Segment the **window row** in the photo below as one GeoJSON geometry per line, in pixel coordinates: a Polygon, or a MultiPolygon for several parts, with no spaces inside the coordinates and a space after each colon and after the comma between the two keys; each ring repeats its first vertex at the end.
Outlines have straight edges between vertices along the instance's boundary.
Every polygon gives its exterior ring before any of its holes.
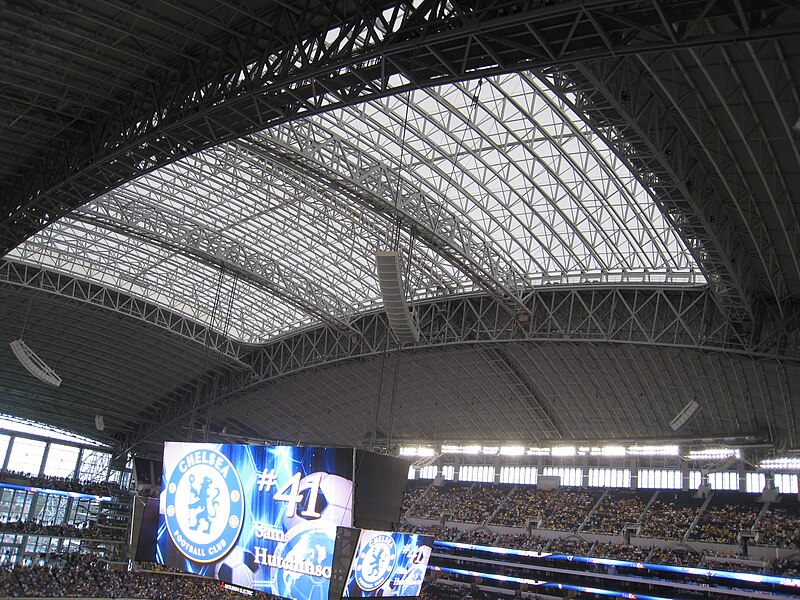
{"type": "Polygon", "coordinates": [[[99,482],[107,480],[111,456],[110,452],[28,438],[21,436],[0,434],[0,466],[5,470],[35,476],[74,478],[84,482],[99,482]]]}
{"type": "MultiPolygon", "coordinates": [[[[492,465],[463,465],[458,468],[458,480],[464,482],[499,483],[533,485],[539,483],[539,469],[534,466],[501,466],[499,472],[492,465]]],[[[638,469],[638,489],[674,489],[679,490],[683,488],[683,473],[677,469],[648,469],[638,469]]],[[[587,474],[586,486],[598,487],[630,488],[632,484],[632,474],[629,468],[589,468],[587,474]]],[[[559,477],[559,483],[564,486],[584,486],[584,470],[580,467],[561,467],[547,466],[542,469],[541,477],[559,477]]],[[[456,468],[452,465],[445,465],[440,468],[434,464],[419,468],[409,467],[408,479],[433,479],[440,475],[447,481],[455,480],[456,468]]],[[[740,487],[739,472],[727,471],[707,474],[708,483],[711,489],[739,491],[740,487]]],[[[773,475],[775,486],[781,493],[798,493],[798,474],[779,473],[773,475]]],[[[747,493],[761,493],[767,484],[765,473],[746,472],[744,484],[747,493]]],[[[688,489],[699,489],[704,475],[697,469],[688,472],[688,489]]]]}

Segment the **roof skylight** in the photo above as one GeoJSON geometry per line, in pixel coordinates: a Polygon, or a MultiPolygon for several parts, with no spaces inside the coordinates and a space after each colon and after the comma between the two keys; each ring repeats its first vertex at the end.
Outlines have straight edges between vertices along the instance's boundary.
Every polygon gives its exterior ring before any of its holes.
{"type": "Polygon", "coordinates": [[[412,301],[483,290],[475,278],[492,276],[494,285],[520,290],[543,284],[639,283],[691,285],[705,283],[696,263],[645,189],[605,142],[572,112],[567,99],[555,96],[545,79],[522,72],[396,95],[281,125],[175,162],[104,195],[40,232],[9,254],[11,258],[89,279],[167,307],[245,342],[258,342],[322,320],[344,324],[355,314],[381,305],[374,267],[374,252],[398,245],[408,266],[408,295],[412,301]],[[462,259],[460,268],[448,258],[454,254],[462,259]]]}

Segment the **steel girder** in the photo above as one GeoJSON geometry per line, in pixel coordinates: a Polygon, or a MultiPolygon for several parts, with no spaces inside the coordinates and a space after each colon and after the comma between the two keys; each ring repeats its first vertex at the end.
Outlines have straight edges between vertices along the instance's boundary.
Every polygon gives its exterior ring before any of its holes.
{"type": "Polygon", "coordinates": [[[134,205],[116,197],[111,191],[103,200],[76,214],[75,219],[99,225],[103,228],[146,240],[158,245],[181,252],[202,262],[220,268],[267,290],[271,294],[328,324],[343,330],[349,330],[348,315],[349,309],[339,297],[311,281],[306,275],[295,271],[289,266],[263,255],[259,250],[222,232],[207,226],[185,220],[167,210],[141,204],[134,205]]]}
{"type": "MultiPolygon", "coordinates": [[[[90,437],[93,432],[86,430],[86,413],[78,406],[70,406],[68,410],[64,410],[64,405],[56,406],[51,396],[15,389],[0,387],[0,392],[3,396],[3,409],[4,413],[24,418],[39,423],[57,423],[59,429],[66,430],[90,437]]],[[[109,442],[109,438],[103,438],[104,443],[109,442]]]]}
{"type": "Polygon", "coordinates": [[[248,31],[230,31],[231,43],[222,40],[216,47],[259,48],[258,58],[251,59],[241,52],[224,63],[218,55],[194,56],[166,72],[154,72],[149,93],[135,95],[113,111],[99,112],[80,126],[79,135],[67,130],[53,141],[12,189],[3,189],[0,252],[5,252],[58,217],[126,181],[199,150],[301,116],[422,85],[434,85],[487,74],[529,68],[558,66],[594,59],[800,34],[794,19],[782,20],[785,13],[798,11],[792,3],[766,0],[753,10],[721,0],[639,1],[590,0],[586,2],[482,2],[454,3],[447,0],[427,0],[420,3],[402,2],[380,13],[369,10],[370,2],[353,10],[347,20],[331,14],[330,21],[310,34],[308,24],[296,23],[280,35],[248,23],[248,31]],[[724,24],[711,32],[697,24],[712,18],[724,24]],[[206,61],[216,67],[214,76],[197,68],[206,61]]]}
{"type": "Polygon", "coordinates": [[[692,251],[732,319],[739,323],[751,320],[754,314],[752,305],[752,273],[742,247],[738,242],[735,224],[725,217],[724,202],[713,183],[703,161],[697,156],[692,144],[682,132],[672,112],[652,89],[635,57],[624,57],[618,60],[587,62],[565,69],[560,90],[562,94],[576,94],[579,104],[576,108],[592,116],[597,132],[605,137],[632,169],[640,174],[667,216],[683,234],[683,239],[693,246],[692,251]],[[711,214],[721,216],[712,220],[711,214]]]}
{"type": "Polygon", "coordinates": [[[485,354],[487,362],[495,373],[505,381],[517,401],[528,409],[528,418],[534,420],[543,434],[543,440],[534,437],[533,441],[537,444],[554,439],[564,439],[564,433],[557,423],[545,401],[540,398],[541,394],[535,389],[535,385],[517,359],[502,345],[487,347],[485,354]]]}
{"type": "Polygon", "coordinates": [[[196,320],[215,313],[209,296],[203,303],[201,290],[219,267],[250,287],[238,294],[224,322],[248,342],[261,342],[299,327],[279,312],[283,303],[296,308],[290,317],[309,316],[346,328],[353,315],[380,306],[380,295],[372,281],[374,252],[395,246],[407,253],[406,282],[412,301],[485,290],[521,311],[520,292],[545,283],[613,282],[693,285],[703,281],[672,227],[608,147],[596,148],[594,134],[530,72],[493,77],[412,93],[285,124],[204,151],[100,196],[17,247],[8,256],[28,262],[62,265],[61,269],[91,270],[94,278],[146,296],[196,320]],[[478,125],[485,141],[453,152],[435,139],[439,132],[478,125]],[[507,119],[506,141],[493,140],[482,120],[490,116],[499,123],[507,119]],[[328,277],[320,252],[351,277],[328,277]],[[440,110],[452,115],[457,125],[435,123],[440,110]],[[256,286],[263,301],[240,301],[256,286]],[[569,152],[558,146],[562,135],[568,136],[569,152]],[[508,220],[496,213],[508,211],[508,220]]]}
{"type": "MultiPolygon", "coordinates": [[[[524,299],[530,314],[512,315],[500,302],[489,296],[466,296],[417,305],[421,338],[419,343],[410,346],[399,343],[393,335],[382,311],[364,315],[351,324],[358,334],[341,332],[330,327],[316,327],[270,342],[242,358],[251,370],[224,368],[213,371],[196,381],[186,383],[158,403],[160,410],[144,410],[142,423],[120,444],[127,449],[140,448],[159,433],[186,420],[187,415],[194,410],[198,422],[224,422],[224,418],[209,414],[256,386],[310,369],[320,369],[346,361],[382,356],[386,353],[470,344],[478,344],[501,349],[494,359],[505,363],[498,366],[514,379],[526,404],[536,407],[536,394],[509,362],[502,358],[504,344],[553,342],[626,344],[732,353],[791,362],[800,362],[800,306],[794,308],[791,322],[763,322],[759,335],[743,336],[737,327],[720,308],[711,288],[681,289],[647,289],[618,287],[602,289],[558,288],[531,291],[524,299]]],[[[540,411],[542,426],[557,432],[550,416],[540,411]]]]}
{"type": "Polygon", "coordinates": [[[777,40],[756,45],[749,43],[728,49],[724,48],[691,49],[668,57],[636,57],[647,75],[647,80],[668,103],[667,111],[676,116],[682,129],[691,133],[696,141],[697,152],[709,167],[708,185],[713,186],[722,206],[706,207],[718,211],[706,214],[723,214],[724,206],[740,224],[758,277],[753,283],[771,297],[780,311],[785,300],[797,292],[786,283],[789,277],[796,281],[800,272],[797,251],[800,234],[796,208],[785,178],[789,173],[791,163],[777,158],[776,153],[790,153],[789,147],[794,146],[795,161],[798,154],[796,144],[778,145],[782,134],[791,140],[788,124],[784,123],[782,132],[766,124],[774,115],[785,120],[783,106],[796,111],[798,89],[783,62],[777,40]],[[753,96],[759,94],[757,87],[762,87],[769,96],[768,109],[759,115],[753,96]],[[745,70],[760,73],[757,85],[743,79],[745,70]],[[787,248],[792,258],[782,264],[775,247],[787,248]]]}
{"type": "Polygon", "coordinates": [[[24,288],[43,293],[56,295],[72,301],[87,303],[160,328],[207,347],[217,353],[239,361],[248,350],[241,344],[208,327],[162,307],[96,283],[84,281],[71,276],[18,262],[7,260],[0,260],[0,286],[8,286],[24,288]]]}
{"type": "MultiPolygon", "coordinates": [[[[524,312],[526,309],[520,298],[528,277],[504,255],[493,248],[494,242],[475,228],[464,224],[464,220],[450,208],[425,195],[393,169],[368,156],[342,139],[330,137],[318,144],[313,131],[303,132],[304,128],[314,129],[309,125],[303,125],[299,131],[275,130],[264,136],[260,136],[253,146],[254,151],[307,177],[324,181],[346,195],[400,225],[412,239],[418,239],[469,277],[474,283],[496,297],[514,312],[524,312]],[[305,141],[298,150],[293,144],[297,139],[305,141]],[[280,135],[291,135],[294,140],[280,139],[280,135]]],[[[244,140],[240,144],[250,143],[244,140]]]]}

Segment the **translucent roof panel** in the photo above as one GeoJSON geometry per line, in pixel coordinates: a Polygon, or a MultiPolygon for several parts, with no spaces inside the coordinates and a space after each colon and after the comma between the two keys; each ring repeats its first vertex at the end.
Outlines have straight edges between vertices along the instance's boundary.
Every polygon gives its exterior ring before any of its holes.
{"type": "Polygon", "coordinates": [[[355,314],[382,305],[374,264],[377,250],[399,249],[410,300],[486,290],[485,273],[519,290],[547,283],[704,283],[700,270],[671,224],[666,220],[647,191],[603,140],[570,110],[570,99],[554,95],[547,81],[529,73],[517,73],[405,93],[295,121],[204,151],[155,171],[94,200],[17,247],[9,257],[96,281],[168,307],[242,341],[257,343],[310,324],[325,321],[346,324],[355,314]]]}

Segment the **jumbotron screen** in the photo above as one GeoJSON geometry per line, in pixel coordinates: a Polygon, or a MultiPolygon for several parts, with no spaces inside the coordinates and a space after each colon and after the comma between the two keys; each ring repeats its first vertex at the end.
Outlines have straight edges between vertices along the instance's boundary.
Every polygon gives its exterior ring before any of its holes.
{"type": "Polygon", "coordinates": [[[362,530],[359,536],[357,547],[353,557],[344,591],[343,597],[415,597],[419,596],[425,574],[431,554],[434,537],[411,533],[362,530]]]}
{"type": "Polygon", "coordinates": [[[351,526],[353,494],[353,449],[182,443],[165,443],[156,561],[164,565],[295,600],[327,600],[337,526],[351,526]]]}

